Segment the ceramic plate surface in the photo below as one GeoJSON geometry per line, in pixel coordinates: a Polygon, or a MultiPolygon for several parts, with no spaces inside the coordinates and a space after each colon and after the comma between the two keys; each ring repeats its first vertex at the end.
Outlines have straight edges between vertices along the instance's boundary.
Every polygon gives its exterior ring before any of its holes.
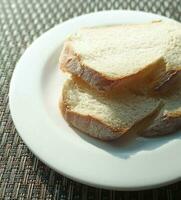
{"type": "Polygon", "coordinates": [[[108,143],[99,141],[83,134],[71,128],[64,120],[59,111],[58,102],[61,92],[61,87],[65,76],[59,72],[58,61],[64,39],[69,34],[75,31],[81,27],[113,24],[146,22],[157,19],[166,18],[153,14],[134,11],[104,11],[81,16],[67,21],[51,29],[35,41],[25,52],[17,64],[11,81],[9,97],[11,114],[15,125],[20,135],[29,148],[39,159],[58,172],[70,178],[89,185],[111,189],[124,190],[135,190],[156,187],[176,181],[181,178],[181,133],[153,139],[146,139],[139,137],[131,136],[125,136],[114,142],[108,143]]]}

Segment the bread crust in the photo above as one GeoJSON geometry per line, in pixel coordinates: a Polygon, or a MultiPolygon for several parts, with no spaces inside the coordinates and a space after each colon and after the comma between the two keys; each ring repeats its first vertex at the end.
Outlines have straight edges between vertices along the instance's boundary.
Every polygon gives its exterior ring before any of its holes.
{"type": "MultiPolygon", "coordinates": [[[[144,131],[139,135],[141,135],[145,137],[154,137],[158,136],[167,135],[175,132],[181,129],[181,109],[173,109],[173,111],[167,111],[167,108],[163,107],[163,108],[160,113],[150,126],[144,131]]],[[[174,73],[174,77],[172,76],[166,84],[161,86],[163,88],[158,88],[158,89],[155,94],[157,98],[161,98],[164,102],[164,98],[169,99],[171,97],[170,102],[173,102],[173,104],[175,103],[173,99],[172,100],[172,96],[175,96],[177,93],[177,101],[179,101],[180,108],[181,106],[181,92],[180,94],[181,88],[181,72],[175,72],[177,73],[172,72],[174,73]],[[180,102],[179,100],[180,98],[180,102]]],[[[168,102],[168,100],[164,103],[167,104],[168,102]]]]}
{"type": "Polygon", "coordinates": [[[179,81],[180,79],[181,81],[181,71],[172,70],[168,72],[167,72],[163,78],[162,76],[162,78],[155,88],[153,92],[154,95],[161,97],[162,95],[164,96],[174,92],[173,89],[174,88],[175,90],[174,86],[177,87],[175,83],[179,81]]]}
{"type": "Polygon", "coordinates": [[[167,135],[171,133],[174,133],[180,129],[181,129],[181,113],[179,112],[175,112],[177,113],[168,113],[164,115],[159,115],[154,122],[154,124],[149,127],[149,128],[142,132],[141,133],[140,135],[146,137],[153,137],[167,135]]]}

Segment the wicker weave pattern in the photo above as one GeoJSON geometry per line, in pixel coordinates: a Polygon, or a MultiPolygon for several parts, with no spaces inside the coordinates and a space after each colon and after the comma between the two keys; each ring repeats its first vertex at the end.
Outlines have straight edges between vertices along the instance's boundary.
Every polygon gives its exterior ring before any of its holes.
{"type": "Polygon", "coordinates": [[[127,9],[142,10],[161,14],[175,19],[181,22],[181,0],[175,0],[100,0],[26,0],[0,0],[0,199],[41,199],[82,200],[86,199],[91,200],[137,200],[150,199],[159,200],[157,199],[170,200],[181,199],[181,183],[179,183],[159,189],[136,192],[118,192],[98,189],[89,187],[72,181],[58,174],[43,164],[31,153],[18,135],[13,124],[10,114],[8,104],[8,92],[10,79],[16,63],[25,50],[36,38],[56,24],[60,23],[65,20],[81,14],[100,10],[113,9],[127,9]]]}

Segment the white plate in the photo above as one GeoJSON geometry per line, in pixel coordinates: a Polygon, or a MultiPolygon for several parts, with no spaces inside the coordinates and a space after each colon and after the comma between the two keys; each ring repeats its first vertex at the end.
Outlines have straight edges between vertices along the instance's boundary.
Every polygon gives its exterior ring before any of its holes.
{"type": "Polygon", "coordinates": [[[81,27],[108,24],[133,23],[145,22],[157,19],[164,18],[157,15],[142,12],[132,11],[106,11],[102,12],[94,13],[75,18],[61,24],[53,28],[44,34],[29,47],[19,61],[14,71],[10,86],[9,101],[10,99],[10,108],[14,123],[21,137],[34,154],[45,163],[60,173],[70,178],[90,185],[121,190],[133,190],[149,188],[163,185],[180,179],[181,175],[181,134],[176,134],[165,137],[153,139],[148,139],[124,136],[118,141],[111,143],[101,142],[74,130],[65,122],[60,113],[58,107],[58,101],[63,80],[63,76],[58,67],[58,60],[61,49],[62,42],[67,35],[81,27]]]}

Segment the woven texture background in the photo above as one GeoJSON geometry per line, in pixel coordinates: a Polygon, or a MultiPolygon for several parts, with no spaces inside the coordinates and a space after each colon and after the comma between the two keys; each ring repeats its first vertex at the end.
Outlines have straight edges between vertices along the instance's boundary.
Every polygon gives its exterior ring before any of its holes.
{"type": "Polygon", "coordinates": [[[31,153],[18,135],[12,121],[8,105],[8,92],[10,79],[16,63],[27,47],[40,35],[55,25],[75,16],[99,10],[112,9],[125,9],[142,10],[161,14],[175,19],[181,22],[181,0],[92,0],[7,0],[0,0],[0,199],[40,199],[81,200],[141,200],[145,199],[150,200],[170,200],[181,199],[181,183],[177,183],[166,187],[152,190],[135,192],[118,192],[98,189],[86,186],[72,181],[58,174],[43,164],[31,153]]]}

